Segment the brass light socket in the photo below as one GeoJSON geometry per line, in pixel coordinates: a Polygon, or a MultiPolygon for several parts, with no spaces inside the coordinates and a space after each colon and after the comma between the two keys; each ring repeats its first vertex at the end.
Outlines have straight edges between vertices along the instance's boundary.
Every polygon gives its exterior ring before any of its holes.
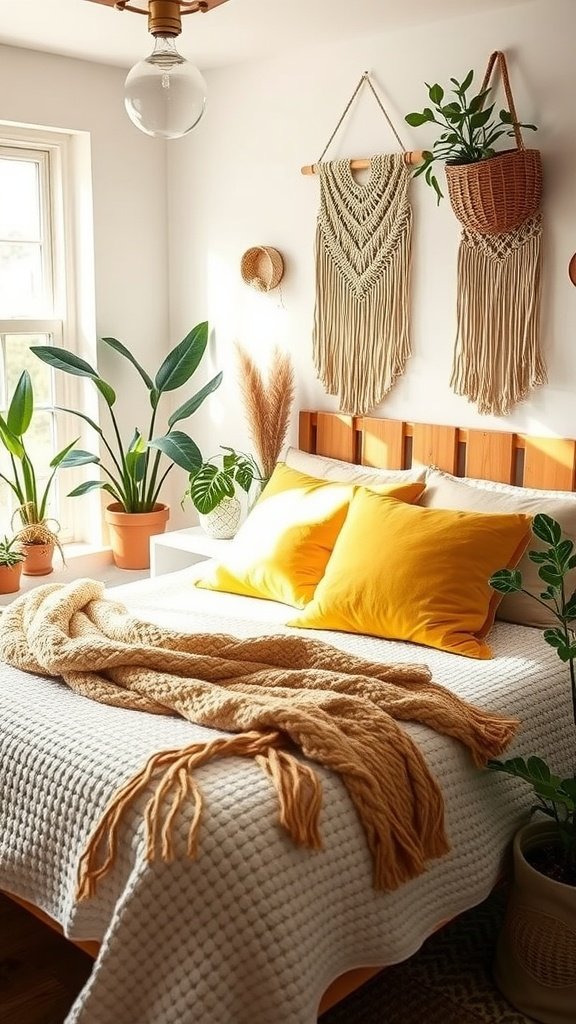
{"type": "Polygon", "coordinates": [[[179,35],[182,30],[180,4],[177,0],[149,0],[148,31],[154,36],[162,36],[175,37],[179,35]]]}

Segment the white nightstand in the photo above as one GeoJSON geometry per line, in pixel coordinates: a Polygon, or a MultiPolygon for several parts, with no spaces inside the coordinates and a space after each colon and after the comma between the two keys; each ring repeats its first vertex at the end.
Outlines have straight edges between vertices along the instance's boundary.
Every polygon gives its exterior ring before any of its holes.
{"type": "Polygon", "coordinates": [[[207,535],[200,526],[196,526],[180,530],[152,536],[150,540],[150,576],[153,577],[180,570],[206,559],[223,557],[227,547],[232,541],[212,538],[207,535]]]}

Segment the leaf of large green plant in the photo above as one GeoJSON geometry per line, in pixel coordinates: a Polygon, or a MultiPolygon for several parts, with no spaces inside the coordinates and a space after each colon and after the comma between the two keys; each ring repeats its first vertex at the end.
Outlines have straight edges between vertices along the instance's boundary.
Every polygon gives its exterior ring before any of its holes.
{"type": "Polygon", "coordinates": [[[221,384],[223,377],[223,373],[219,372],[215,377],[204,386],[193,396],[172,413],[168,420],[168,424],[170,428],[176,423],[191,416],[201,405],[207,396],[214,392],[221,384]]]}
{"type": "Polygon", "coordinates": [[[198,366],[206,349],[208,338],[208,322],[202,322],[195,327],[168,355],[158,370],[155,380],[155,387],[161,393],[176,389],[188,381],[198,366]]]}
{"type": "Polygon", "coordinates": [[[92,378],[97,388],[110,408],[116,403],[116,394],[113,388],[105,381],[101,377],[97,376],[92,378]]]}
{"type": "Polygon", "coordinates": [[[7,414],[6,420],[9,431],[14,435],[20,437],[25,434],[30,424],[33,412],[33,392],[31,379],[28,370],[23,370],[14,391],[7,414]]]}
{"type": "Polygon", "coordinates": [[[557,522],[551,517],[542,513],[538,513],[534,518],[532,525],[532,531],[538,538],[553,546],[559,542],[561,537],[561,528],[557,522]]]}
{"type": "Polygon", "coordinates": [[[173,431],[161,437],[156,438],[149,442],[149,446],[163,452],[173,462],[189,473],[198,470],[202,462],[202,456],[198,447],[190,437],[181,431],[173,431]]]}
{"type": "Polygon", "coordinates": [[[84,360],[78,356],[62,348],[51,346],[32,346],[30,350],[44,362],[52,367],[69,373],[73,375],[94,378],[99,378],[98,373],[84,360]]]}
{"type": "Polygon", "coordinates": [[[74,449],[64,453],[59,453],[63,456],[59,462],[51,463],[62,468],[74,468],[89,464],[100,464],[100,458],[95,454],[79,449],[74,449]]]}
{"type": "Polygon", "coordinates": [[[142,378],[147,387],[151,390],[155,387],[151,378],[146,371],[140,364],[129,350],[123,343],[116,339],[111,337],[104,337],[100,340],[126,359],[134,366],[142,378]]]}
{"type": "Polygon", "coordinates": [[[74,488],[67,496],[72,497],[81,496],[97,489],[105,490],[118,500],[121,500],[119,496],[110,484],[97,480],[93,480],[91,481],[86,481],[74,488]]]}
{"type": "Polygon", "coordinates": [[[24,459],[25,451],[23,446],[18,438],[9,430],[7,425],[3,418],[0,415],[0,437],[4,445],[9,453],[20,460],[24,459]]]}

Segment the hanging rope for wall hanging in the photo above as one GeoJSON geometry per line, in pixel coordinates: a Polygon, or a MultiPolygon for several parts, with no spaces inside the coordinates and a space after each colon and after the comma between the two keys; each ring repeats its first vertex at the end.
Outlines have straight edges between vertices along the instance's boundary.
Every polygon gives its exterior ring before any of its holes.
{"type": "Polygon", "coordinates": [[[364,72],[317,163],[302,169],[302,173],[318,173],[320,178],[320,203],[316,234],[316,295],[313,337],[313,358],[318,375],[328,394],[339,396],[340,411],[354,415],[366,414],[380,403],[404,369],[411,352],[409,337],[409,281],[412,215],[408,195],[412,163],[420,162],[421,153],[407,153],[368,75],[364,72]],[[323,158],[364,84],[368,84],[402,150],[400,154],[379,154],[367,159],[323,162],[323,158]],[[351,173],[356,168],[370,168],[369,180],[361,185],[351,173]]]}

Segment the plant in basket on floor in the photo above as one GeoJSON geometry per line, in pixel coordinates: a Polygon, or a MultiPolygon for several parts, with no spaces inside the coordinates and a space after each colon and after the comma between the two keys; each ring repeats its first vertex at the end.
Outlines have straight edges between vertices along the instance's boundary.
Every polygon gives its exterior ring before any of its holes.
{"type": "Polygon", "coordinates": [[[209,395],[219,387],[223,374],[219,373],[169,415],[165,432],[158,435],[155,430],[161,396],[186,385],[201,362],[208,342],[208,323],[202,321],[168,354],[153,379],[123,343],[109,336],[100,340],[133,365],[148,389],[151,412],[147,430],[143,432],[137,427],[128,443],[122,437],[114,408],[118,396],[111,385],[85,360],[61,348],[46,346],[33,347],[32,351],[43,361],[53,368],[92,380],[108,410],[112,433],[108,438],[103,428],[82,411],[63,409],[81,418],[97,433],[108,456],[106,465],[99,455],[81,450],[70,451],[66,457],[67,465],[97,464],[107,479],[86,481],[74,489],[69,496],[80,496],[96,489],[105,490],[115,500],[106,509],[105,517],[109,527],[114,560],[120,568],[139,569],[149,567],[149,540],[152,535],[163,532],[169,516],[169,507],[159,501],[163,484],[175,464],[191,474],[202,464],[202,453],[189,435],[174,428],[176,424],[192,415],[209,395]],[[162,461],[163,455],[169,464],[165,466],[162,461]]]}
{"type": "Polygon", "coordinates": [[[43,488],[39,484],[39,475],[26,448],[24,438],[32,421],[34,406],[33,386],[28,371],[24,369],[16,385],[5,419],[0,416],[0,440],[9,455],[12,473],[10,477],[0,472],[0,478],[6,482],[15,496],[17,504],[12,521],[19,518],[21,525],[16,537],[23,550],[23,571],[25,575],[45,575],[51,573],[54,548],[58,548],[64,562],[63,552],[57,537],[59,526],[57,522],[47,516],[48,506],[55,475],[58,469],[79,463],[69,457],[77,439],[56,454],[50,463],[48,478],[43,488]]]}
{"type": "Polygon", "coordinates": [[[189,498],[198,513],[201,526],[211,536],[222,539],[226,539],[234,536],[239,526],[241,514],[241,505],[236,495],[237,486],[248,496],[255,482],[265,482],[257,463],[251,455],[240,453],[229,447],[221,446],[223,452],[203,462],[201,466],[190,474],[188,486],[183,499],[189,498]]]}
{"type": "MultiPolygon", "coordinates": [[[[549,820],[524,826],[514,838],[515,879],[505,926],[500,939],[496,968],[497,981],[505,996],[525,1014],[547,1024],[574,1024],[576,1005],[576,772],[567,777],[555,773],[541,756],[488,762],[488,768],[521,779],[531,786],[536,800],[531,813],[543,813],[549,820]]],[[[521,572],[502,568],[491,577],[490,585],[503,595],[521,591],[551,610],[558,623],[557,627],[544,630],[543,637],[568,667],[574,725],[574,753],[576,758],[576,591],[568,593],[567,577],[576,567],[576,557],[573,541],[563,537],[560,525],[551,517],[540,513],[534,517],[532,531],[546,547],[528,552],[530,559],[538,565],[543,587],[539,597],[523,589],[521,572]]]]}

